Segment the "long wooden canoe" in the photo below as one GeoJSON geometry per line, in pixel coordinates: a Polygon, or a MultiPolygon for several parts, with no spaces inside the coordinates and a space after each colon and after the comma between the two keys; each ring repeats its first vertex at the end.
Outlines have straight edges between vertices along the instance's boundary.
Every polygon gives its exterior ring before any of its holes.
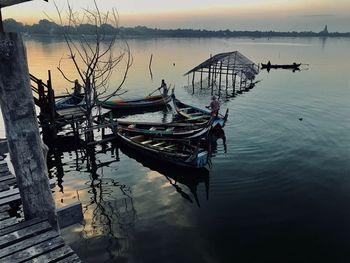
{"type": "Polygon", "coordinates": [[[82,95],[77,96],[75,95],[70,95],[66,97],[58,100],[55,103],[56,110],[59,110],[71,108],[75,107],[82,103],[84,96],[82,95]]]}
{"type": "Polygon", "coordinates": [[[205,136],[209,132],[211,128],[211,122],[210,120],[203,123],[198,124],[194,123],[184,123],[186,122],[180,123],[153,123],[139,122],[118,120],[118,129],[121,129],[125,131],[134,132],[140,134],[144,134],[163,137],[186,138],[197,138],[205,136]]]}
{"type": "Polygon", "coordinates": [[[276,68],[287,69],[298,69],[300,67],[301,63],[285,64],[265,64],[261,63],[261,67],[263,68],[272,69],[270,68],[278,69],[276,68]]]}
{"type": "Polygon", "coordinates": [[[103,108],[115,110],[142,110],[150,108],[161,107],[165,106],[165,105],[171,101],[171,96],[169,96],[163,97],[162,95],[158,95],[156,96],[149,96],[141,98],[127,99],[122,99],[108,100],[104,102],[100,102],[100,103],[103,108]]]}
{"type": "Polygon", "coordinates": [[[161,138],[132,132],[124,130],[119,130],[118,135],[121,143],[133,149],[143,155],[158,161],[174,165],[185,168],[192,168],[197,169],[206,167],[209,161],[209,155],[208,151],[203,149],[203,148],[191,145],[187,140],[161,138]]]}
{"type": "Polygon", "coordinates": [[[172,94],[174,107],[179,116],[180,116],[187,121],[189,121],[208,120],[212,118],[212,128],[222,128],[224,127],[228,117],[228,108],[226,111],[225,115],[223,115],[219,114],[216,118],[211,116],[211,112],[206,110],[195,107],[184,103],[177,99],[174,94],[172,94]]]}

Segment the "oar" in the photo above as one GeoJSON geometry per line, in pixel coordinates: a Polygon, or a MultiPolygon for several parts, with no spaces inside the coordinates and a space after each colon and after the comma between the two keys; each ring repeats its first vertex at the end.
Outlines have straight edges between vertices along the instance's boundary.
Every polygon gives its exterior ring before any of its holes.
{"type": "Polygon", "coordinates": [[[150,96],[156,92],[158,89],[159,91],[161,87],[158,88],[153,91],[153,92],[148,95],[149,96],[150,96]]]}

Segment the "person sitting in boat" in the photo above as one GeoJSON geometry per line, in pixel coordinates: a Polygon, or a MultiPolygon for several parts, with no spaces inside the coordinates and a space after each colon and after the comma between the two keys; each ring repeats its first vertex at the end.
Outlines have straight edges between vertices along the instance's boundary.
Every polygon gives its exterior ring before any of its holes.
{"type": "Polygon", "coordinates": [[[216,96],[212,96],[212,100],[209,106],[207,106],[207,108],[211,109],[211,115],[215,117],[217,117],[219,112],[220,107],[220,103],[217,99],[216,96]]]}
{"type": "Polygon", "coordinates": [[[168,93],[168,88],[166,84],[164,79],[162,79],[160,89],[159,87],[160,91],[162,89],[163,91],[163,95],[162,93],[163,97],[167,97],[168,93]]]}
{"type": "Polygon", "coordinates": [[[271,66],[271,62],[269,61],[268,60],[267,67],[270,67],[271,66]]]}
{"type": "Polygon", "coordinates": [[[76,96],[80,96],[81,94],[81,92],[82,86],[79,82],[77,78],[74,82],[74,86],[73,90],[74,88],[73,95],[76,96]]]}

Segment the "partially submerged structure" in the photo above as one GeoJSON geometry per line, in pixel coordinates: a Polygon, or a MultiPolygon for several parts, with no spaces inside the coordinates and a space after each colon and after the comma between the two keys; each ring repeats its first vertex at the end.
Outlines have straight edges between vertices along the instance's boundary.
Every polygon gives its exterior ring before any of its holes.
{"type": "Polygon", "coordinates": [[[236,90],[237,83],[239,83],[239,91],[252,85],[255,78],[255,75],[259,73],[259,66],[236,50],[232,52],[229,52],[217,54],[211,57],[186,73],[184,75],[188,75],[192,74],[192,86],[194,92],[195,81],[195,77],[196,73],[200,73],[200,79],[199,83],[202,90],[204,82],[208,88],[211,88],[211,92],[213,95],[214,88],[218,88],[220,94],[222,85],[224,86],[227,93],[229,87],[232,87],[232,93],[234,94],[236,90]],[[203,81],[203,74],[207,74],[207,81],[203,81]]]}

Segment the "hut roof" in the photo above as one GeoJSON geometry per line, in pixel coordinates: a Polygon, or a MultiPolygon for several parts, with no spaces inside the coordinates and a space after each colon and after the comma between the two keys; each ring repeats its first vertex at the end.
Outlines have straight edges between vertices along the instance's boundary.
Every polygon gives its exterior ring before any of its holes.
{"type": "Polygon", "coordinates": [[[224,70],[231,70],[235,72],[240,72],[244,73],[247,77],[252,76],[258,74],[258,66],[252,61],[237,51],[232,52],[220,53],[213,56],[192,69],[184,74],[186,75],[206,68],[208,69],[213,66],[217,68],[218,64],[224,70]]]}

